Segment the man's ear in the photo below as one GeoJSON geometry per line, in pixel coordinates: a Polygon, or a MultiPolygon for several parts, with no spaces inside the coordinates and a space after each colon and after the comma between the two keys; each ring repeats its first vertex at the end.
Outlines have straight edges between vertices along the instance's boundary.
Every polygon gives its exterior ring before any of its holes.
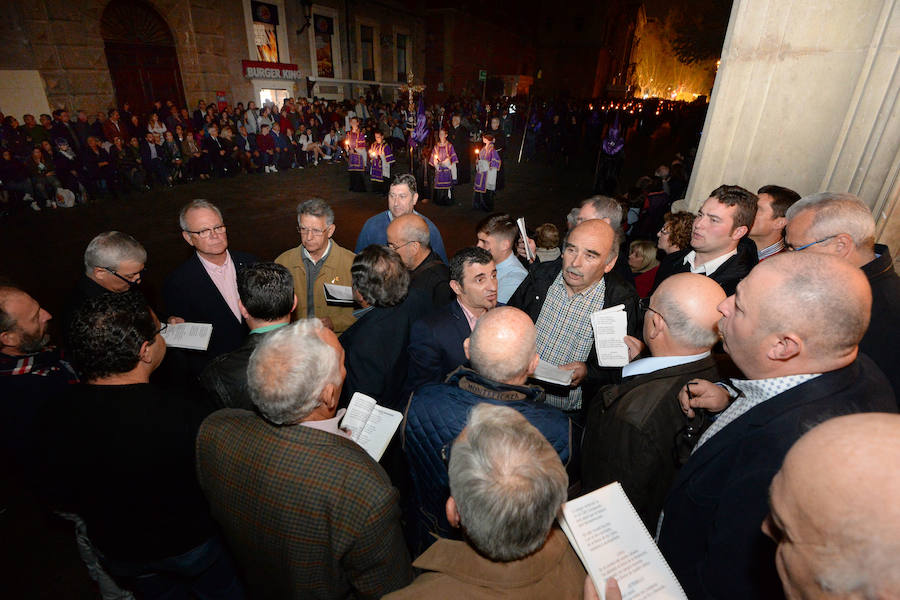
{"type": "Polygon", "coordinates": [[[462,288],[458,282],[454,280],[449,280],[449,284],[452,290],[455,294],[456,296],[460,296],[464,293],[463,292],[462,288]]]}
{"type": "Polygon", "coordinates": [[[194,245],[191,239],[191,234],[185,231],[182,231],[182,235],[184,239],[189,245],[193,247],[194,245]]]}
{"type": "Polygon", "coordinates": [[[327,239],[331,239],[336,229],[336,224],[331,224],[333,225],[328,226],[325,231],[325,235],[327,239]]]}
{"type": "Polygon", "coordinates": [[[463,343],[464,353],[466,357],[467,360],[470,360],[470,338],[467,337],[464,341],[463,343]]]}
{"type": "Polygon", "coordinates": [[[732,231],[730,238],[734,240],[739,240],[743,237],[746,236],[749,231],[748,227],[744,225],[737,227],[732,231]]]}
{"type": "Polygon", "coordinates": [[[298,299],[296,294],[294,294],[293,297],[293,301],[291,311],[291,315],[295,310],[297,306],[298,300],[298,299]]]}
{"type": "Polygon", "coordinates": [[[773,219],[774,226],[778,229],[783,233],[787,223],[787,217],[778,217],[773,219]]]}
{"type": "Polygon", "coordinates": [[[855,250],[856,246],[851,236],[845,233],[841,233],[836,235],[833,239],[831,244],[834,250],[834,253],[845,259],[855,250]]]}
{"type": "Polygon", "coordinates": [[[412,205],[415,206],[417,202],[419,197],[418,193],[414,193],[413,196],[412,205]]]}
{"type": "Polygon", "coordinates": [[[608,273],[614,268],[616,264],[618,259],[618,255],[616,255],[604,268],[604,273],[608,273]]]}
{"type": "Polygon", "coordinates": [[[658,314],[652,311],[647,311],[650,312],[650,324],[651,325],[648,337],[651,339],[655,339],[659,336],[662,331],[665,324],[665,320],[658,314]]]}
{"type": "Polygon", "coordinates": [[[803,352],[804,346],[803,342],[796,334],[790,333],[786,333],[778,336],[767,352],[767,359],[784,362],[798,356],[803,352]]]}
{"type": "Polygon", "coordinates": [[[320,397],[321,403],[324,404],[329,411],[333,410],[335,408],[338,401],[337,386],[329,382],[324,387],[320,397]]]}
{"type": "Polygon", "coordinates": [[[139,360],[148,364],[152,362],[150,354],[150,347],[151,343],[148,341],[142,342],[139,352],[139,360]]]}
{"type": "MultiPolygon", "coordinates": [[[[245,321],[252,317],[250,315],[242,301],[239,298],[238,302],[239,308],[240,315],[241,314],[245,321]]],[[[296,295],[295,297],[295,302],[296,300],[296,295]]]]}
{"type": "Polygon", "coordinates": [[[528,368],[527,375],[530,376],[534,373],[538,365],[540,358],[536,352],[529,363],[528,368]]]}
{"type": "Polygon", "coordinates": [[[20,342],[20,338],[18,333],[13,329],[0,333],[0,345],[6,347],[17,348],[20,342]]]}
{"type": "Polygon", "coordinates": [[[456,503],[453,496],[448,497],[445,508],[448,521],[453,527],[458,528],[460,527],[460,517],[456,503]]]}

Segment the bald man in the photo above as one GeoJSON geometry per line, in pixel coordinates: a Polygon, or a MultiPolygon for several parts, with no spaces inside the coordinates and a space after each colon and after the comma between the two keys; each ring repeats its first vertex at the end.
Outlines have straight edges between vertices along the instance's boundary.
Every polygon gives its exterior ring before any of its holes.
{"type": "Polygon", "coordinates": [[[410,274],[410,287],[421,290],[427,294],[435,308],[445,305],[456,297],[449,285],[449,268],[433,250],[430,245],[430,233],[426,220],[413,212],[394,219],[387,228],[387,245],[398,253],[410,274]]]}
{"type": "Polygon", "coordinates": [[[689,460],[680,470],[664,504],[658,536],[659,547],[690,598],[766,599],[783,597],[774,565],[774,547],[758,528],[767,512],[768,488],[788,449],[810,427],[832,417],[859,412],[896,412],[897,408],[891,387],[877,366],[866,356],[858,353],[858,345],[869,324],[871,293],[864,272],[838,257],[794,252],[777,254],[756,266],[737,287],[736,294],[721,302],[719,329],[724,347],[746,378],[721,387],[705,380],[694,380],[678,394],[683,405],[712,409],[727,407],[700,438],[689,460]]]}
{"type": "Polygon", "coordinates": [[[574,372],[571,387],[555,386],[547,389],[547,402],[561,409],[580,422],[583,396],[592,397],[601,384],[618,383],[621,379],[621,368],[599,368],[594,347],[594,336],[590,321],[590,313],[621,304],[625,306],[629,335],[639,338],[641,325],[638,297],[634,287],[611,272],[618,256],[615,231],[605,220],[591,219],[581,223],[571,230],[564,244],[561,260],[535,265],[507,304],[524,310],[537,325],[537,351],[541,358],[551,364],[574,372]]]}
{"type": "Polygon", "coordinates": [[[679,390],[689,381],[696,378],[718,381],[719,374],[710,352],[718,340],[717,322],[720,316],[716,308],[726,297],[720,285],[703,274],[684,273],[673,275],[661,284],[649,299],[644,318],[643,336],[651,353],[650,357],[633,361],[622,370],[624,380],[621,384],[605,386],[589,404],[585,432],[582,443],[582,486],[586,492],[616,481],[621,482],[627,495],[649,530],[654,530],[667,492],[682,461],[686,459],[698,436],[684,433],[699,431],[703,424],[700,419],[686,420],[677,398],[679,390]],[[681,452],[679,460],[672,460],[678,448],[681,452]]]}
{"type": "Polygon", "coordinates": [[[770,514],[763,523],[762,531],[777,544],[776,566],[788,598],[900,598],[900,572],[895,565],[900,546],[900,473],[895,467],[900,461],[900,416],[876,413],[845,416],[833,419],[805,434],[791,449],[770,487],[770,514]]]}
{"type": "Polygon", "coordinates": [[[508,406],[518,411],[548,439],[565,466],[571,458],[571,426],[568,418],[559,410],[543,402],[544,394],[540,387],[527,385],[527,380],[537,366],[538,356],[535,350],[536,329],[526,313],[511,307],[500,307],[489,311],[479,318],[471,335],[464,343],[465,353],[471,364],[471,369],[461,367],[452,373],[443,384],[426,384],[413,394],[407,407],[403,444],[409,463],[413,486],[413,497],[409,505],[417,508],[415,514],[409,516],[415,539],[413,551],[416,556],[436,540],[435,536],[455,538],[460,534],[449,526],[444,508],[449,494],[446,464],[448,448],[465,426],[470,409],[481,402],[508,406]]]}

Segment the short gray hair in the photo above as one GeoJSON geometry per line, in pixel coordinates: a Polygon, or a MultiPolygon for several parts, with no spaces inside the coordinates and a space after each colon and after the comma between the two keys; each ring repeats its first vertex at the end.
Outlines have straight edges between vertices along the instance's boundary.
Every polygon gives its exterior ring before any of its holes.
{"type": "Polygon", "coordinates": [[[601,195],[595,195],[581,202],[581,207],[591,205],[594,210],[600,214],[599,218],[604,218],[609,219],[611,227],[616,230],[620,229],[623,215],[621,204],[616,200],[610,197],[601,195]]]}
{"type": "Polygon", "coordinates": [[[470,541],[480,552],[493,561],[506,562],[520,559],[543,546],[562,504],[566,500],[568,477],[557,453],[544,436],[517,411],[507,406],[480,404],[472,408],[466,428],[453,444],[448,469],[450,490],[459,511],[461,523],[470,541]]]}
{"type": "Polygon", "coordinates": [[[300,203],[297,207],[297,219],[299,224],[302,215],[307,215],[320,218],[324,218],[326,222],[326,226],[331,226],[334,222],[334,211],[326,201],[320,198],[311,198],[300,203]]]}
{"type": "Polygon", "coordinates": [[[90,241],[85,251],[84,258],[85,272],[89,277],[97,267],[103,268],[116,269],[120,263],[126,260],[131,260],[142,264],[146,263],[147,253],[144,247],[133,237],[125,233],[117,231],[107,231],[96,236],[90,241]]]}
{"type": "Polygon", "coordinates": [[[361,252],[354,258],[351,269],[352,286],[368,304],[378,307],[389,307],[398,305],[407,298],[410,278],[409,272],[403,263],[401,257],[392,249],[376,245],[370,245],[361,252]]]}
{"type": "Polygon", "coordinates": [[[221,212],[219,208],[210,202],[204,199],[194,199],[184,206],[179,213],[179,225],[182,231],[188,231],[188,226],[186,220],[186,216],[191,210],[204,208],[211,210],[217,214],[220,220],[224,220],[221,212]]]}
{"type": "Polygon", "coordinates": [[[676,298],[671,294],[657,293],[657,300],[660,313],[665,315],[664,320],[673,339],[681,344],[694,348],[711,348],[720,340],[716,327],[708,328],[692,320],[679,306],[676,298]]]}
{"type": "Polygon", "coordinates": [[[566,218],[568,229],[574,228],[577,224],[577,220],[580,209],[577,207],[571,209],[566,218]]]}
{"type": "Polygon", "coordinates": [[[277,425],[296,423],[309,415],[319,405],[322,392],[327,383],[340,384],[338,353],[318,336],[318,331],[324,327],[319,319],[302,319],[291,325],[286,325],[268,334],[253,351],[247,366],[248,386],[251,398],[265,419],[277,425]]]}
{"type": "Polygon", "coordinates": [[[872,248],[875,240],[875,221],[870,209],[861,199],[851,193],[823,192],[806,196],[791,205],[785,215],[789,221],[804,211],[809,210],[815,211],[808,235],[816,240],[830,236],[845,233],[851,237],[857,248],[872,248]]]}

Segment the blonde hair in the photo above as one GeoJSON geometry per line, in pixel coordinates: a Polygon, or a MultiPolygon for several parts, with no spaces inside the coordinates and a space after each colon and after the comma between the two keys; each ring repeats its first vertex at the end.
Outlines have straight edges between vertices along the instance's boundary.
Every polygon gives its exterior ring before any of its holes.
{"type": "Polygon", "coordinates": [[[635,240],[630,243],[629,250],[629,254],[636,251],[640,254],[643,259],[639,268],[631,270],[635,273],[643,273],[657,266],[659,262],[656,257],[657,253],[656,245],[649,241],[645,240],[635,240]]]}

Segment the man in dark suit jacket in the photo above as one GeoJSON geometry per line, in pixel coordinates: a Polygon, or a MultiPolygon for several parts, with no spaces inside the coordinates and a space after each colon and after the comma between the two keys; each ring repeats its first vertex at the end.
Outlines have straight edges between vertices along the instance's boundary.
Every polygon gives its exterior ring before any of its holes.
{"type": "Polygon", "coordinates": [[[242,344],[248,332],[239,308],[239,295],[237,287],[237,270],[256,262],[256,257],[246,253],[229,251],[226,229],[221,213],[215,205],[204,200],[194,200],[182,208],[179,218],[183,239],[197,251],[166,278],[163,289],[164,300],[171,322],[185,321],[190,322],[210,323],[214,326],[206,352],[190,351],[189,372],[198,374],[210,359],[235,349],[242,344]]]}
{"type": "Polygon", "coordinates": [[[411,582],[413,574],[401,527],[398,495],[382,468],[338,426],[343,413],[337,407],[344,376],[343,351],[334,334],[315,319],[299,321],[271,333],[255,348],[248,365],[249,390],[260,414],[238,409],[219,410],[204,421],[197,436],[197,475],[215,520],[220,524],[244,576],[250,598],[266,599],[339,598],[378,598],[411,582]]]}
{"type": "Polygon", "coordinates": [[[696,377],[716,381],[720,378],[710,349],[718,342],[717,322],[720,316],[716,308],[727,297],[719,285],[703,275],[686,273],[675,275],[662,284],[650,298],[644,320],[643,336],[652,356],[631,362],[623,370],[623,383],[605,386],[588,406],[585,431],[582,441],[581,481],[585,493],[618,480],[649,531],[654,530],[667,492],[679,468],[687,458],[699,435],[686,435],[702,424],[687,421],[676,398],[683,385],[696,377]]]}
{"type": "Polygon", "coordinates": [[[165,155],[163,146],[157,143],[153,133],[148,132],[145,136],[145,139],[140,141],[140,146],[141,160],[144,167],[148,172],[154,176],[159,184],[171,186],[172,182],[165,160],[165,155]]]}
{"type": "Polygon", "coordinates": [[[413,213],[394,218],[387,229],[387,245],[399,254],[404,264],[410,272],[410,287],[421,290],[430,297],[435,308],[442,306],[454,299],[454,294],[449,285],[450,275],[448,267],[430,247],[430,233],[426,221],[419,215],[413,213]]]}
{"type": "Polygon", "coordinates": [[[675,273],[686,272],[703,273],[719,283],[728,295],[733,294],[737,285],[758,262],[757,246],[748,236],[757,212],[757,198],[755,194],[739,186],[723,185],[712,192],[699,211],[693,223],[691,247],[671,254],[662,261],[657,274],[654,289],[666,278],[675,273]]]}
{"type": "Polygon", "coordinates": [[[768,512],[768,488],[792,444],[807,430],[832,417],[859,412],[896,412],[898,406],[884,374],[856,348],[869,323],[871,291],[862,271],[837,257],[794,252],[776,255],[759,264],[739,286],[736,293],[720,305],[720,332],[727,352],[748,379],[731,381],[727,388],[702,380],[690,383],[690,397],[685,389],[679,395],[682,405],[719,410],[728,406],[702,435],[688,462],[682,467],[665,502],[657,544],[690,598],[768,599],[784,597],[775,567],[775,545],[763,535],[759,526],[768,512]]]}
{"type": "Polygon", "coordinates": [[[372,245],[356,256],[351,269],[353,291],[356,301],[364,308],[357,312],[358,320],[339,337],[346,354],[347,381],[343,388],[342,405],[346,405],[354,392],[361,392],[374,398],[381,404],[395,409],[400,407],[403,400],[401,396],[408,368],[408,350],[411,324],[431,310],[430,299],[419,291],[409,289],[409,274],[398,254],[389,248],[372,245]]]}
{"type": "Polygon", "coordinates": [[[464,340],[468,338],[478,318],[497,305],[498,286],[495,266],[489,252],[479,247],[469,247],[462,250],[452,257],[450,264],[450,285],[457,298],[413,324],[410,335],[409,356],[409,367],[404,397],[426,383],[441,383],[450,372],[467,362],[463,347],[464,340]]]}

